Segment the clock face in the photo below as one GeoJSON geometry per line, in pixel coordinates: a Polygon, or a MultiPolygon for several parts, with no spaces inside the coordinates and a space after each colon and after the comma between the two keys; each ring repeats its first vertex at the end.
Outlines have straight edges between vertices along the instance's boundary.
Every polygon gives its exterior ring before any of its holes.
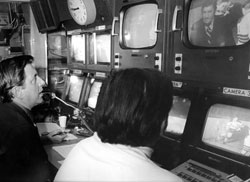
{"type": "Polygon", "coordinates": [[[80,25],[85,25],[91,23],[95,20],[96,14],[95,4],[94,4],[93,0],[68,0],[68,8],[70,13],[72,17],[75,21],[77,23],[80,25]],[[90,11],[94,9],[94,11],[90,11]]]}

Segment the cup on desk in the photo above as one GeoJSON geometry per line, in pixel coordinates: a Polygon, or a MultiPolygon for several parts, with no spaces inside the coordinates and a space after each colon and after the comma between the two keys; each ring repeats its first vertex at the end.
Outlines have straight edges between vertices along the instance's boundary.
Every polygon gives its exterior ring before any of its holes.
{"type": "Polygon", "coordinates": [[[67,118],[67,116],[59,116],[58,120],[59,118],[59,124],[62,129],[65,130],[66,126],[67,118]]]}

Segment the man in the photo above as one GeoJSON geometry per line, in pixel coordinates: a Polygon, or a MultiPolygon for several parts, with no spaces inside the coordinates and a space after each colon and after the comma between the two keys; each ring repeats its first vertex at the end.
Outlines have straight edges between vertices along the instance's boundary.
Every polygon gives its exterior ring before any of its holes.
{"type": "Polygon", "coordinates": [[[172,82],[162,73],[155,70],[131,68],[132,69],[121,70],[111,73],[111,75],[103,84],[99,94],[95,111],[95,123],[96,131],[93,136],[83,140],[74,147],[60,168],[55,178],[56,182],[71,181],[69,182],[90,181],[155,181],[178,182],[182,181],[178,176],[160,167],[152,161],[150,159],[152,148],[160,136],[161,129],[165,128],[167,121],[169,111],[172,105],[172,82]]]}
{"type": "MultiPolygon", "coordinates": [[[[7,59],[0,62],[0,139],[0,181],[33,182],[40,182],[53,180],[54,170],[48,161],[47,156],[40,139],[36,125],[34,122],[30,111],[32,107],[41,103],[42,101],[42,93],[44,82],[37,74],[33,62],[33,56],[23,55],[25,56],[19,56],[7,59]]],[[[52,140],[53,133],[46,136],[52,140]]],[[[57,141],[64,139],[62,138],[56,138],[57,141]]]]}
{"type": "Polygon", "coordinates": [[[201,11],[202,17],[199,21],[195,22],[193,26],[191,27],[190,38],[191,43],[194,45],[206,47],[215,47],[224,46],[229,44],[226,36],[225,35],[225,29],[228,27],[223,27],[223,25],[215,16],[216,5],[214,0],[205,0],[201,8],[201,11]]]}
{"type": "Polygon", "coordinates": [[[246,43],[249,42],[250,38],[250,0],[245,0],[245,1],[242,6],[242,12],[244,16],[241,18],[237,25],[237,45],[241,45],[246,43]]]}
{"type": "Polygon", "coordinates": [[[221,33],[219,34],[223,34],[225,38],[224,39],[224,45],[222,43],[221,46],[231,46],[232,46],[236,44],[236,35],[233,34],[236,34],[237,24],[237,23],[242,16],[243,16],[242,11],[242,5],[239,3],[234,3],[230,1],[232,0],[217,0],[216,5],[215,19],[219,20],[217,21],[220,25],[221,29],[221,33]],[[235,35],[235,39],[234,37],[235,35]]]}

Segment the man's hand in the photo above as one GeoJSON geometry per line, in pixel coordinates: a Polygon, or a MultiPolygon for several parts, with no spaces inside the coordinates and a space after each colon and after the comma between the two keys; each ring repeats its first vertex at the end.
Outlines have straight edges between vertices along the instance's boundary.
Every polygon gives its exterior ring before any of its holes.
{"type": "Polygon", "coordinates": [[[55,130],[51,132],[47,135],[47,137],[52,143],[56,143],[57,144],[62,142],[67,135],[67,133],[66,133],[61,130],[55,130]]]}

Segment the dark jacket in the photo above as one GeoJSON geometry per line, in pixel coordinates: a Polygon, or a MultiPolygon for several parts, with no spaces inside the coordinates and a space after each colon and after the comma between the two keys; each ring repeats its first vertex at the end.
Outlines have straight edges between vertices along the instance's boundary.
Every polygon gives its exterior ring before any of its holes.
{"type": "Polygon", "coordinates": [[[214,19],[213,29],[211,33],[211,38],[209,38],[207,34],[206,35],[205,25],[203,22],[203,20],[201,18],[199,21],[195,22],[191,29],[190,40],[192,44],[200,46],[209,47],[217,47],[224,46],[226,41],[227,41],[227,36],[226,38],[222,31],[223,29],[223,28],[217,18],[214,19]],[[210,39],[210,44],[208,40],[210,39]]]}
{"type": "Polygon", "coordinates": [[[51,173],[52,167],[48,161],[47,156],[40,139],[37,128],[34,124],[31,117],[29,115],[24,109],[13,103],[0,103],[0,181],[15,181],[22,182],[26,181],[33,182],[37,182],[48,181],[48,179],[53,178],[51,173]]]}

